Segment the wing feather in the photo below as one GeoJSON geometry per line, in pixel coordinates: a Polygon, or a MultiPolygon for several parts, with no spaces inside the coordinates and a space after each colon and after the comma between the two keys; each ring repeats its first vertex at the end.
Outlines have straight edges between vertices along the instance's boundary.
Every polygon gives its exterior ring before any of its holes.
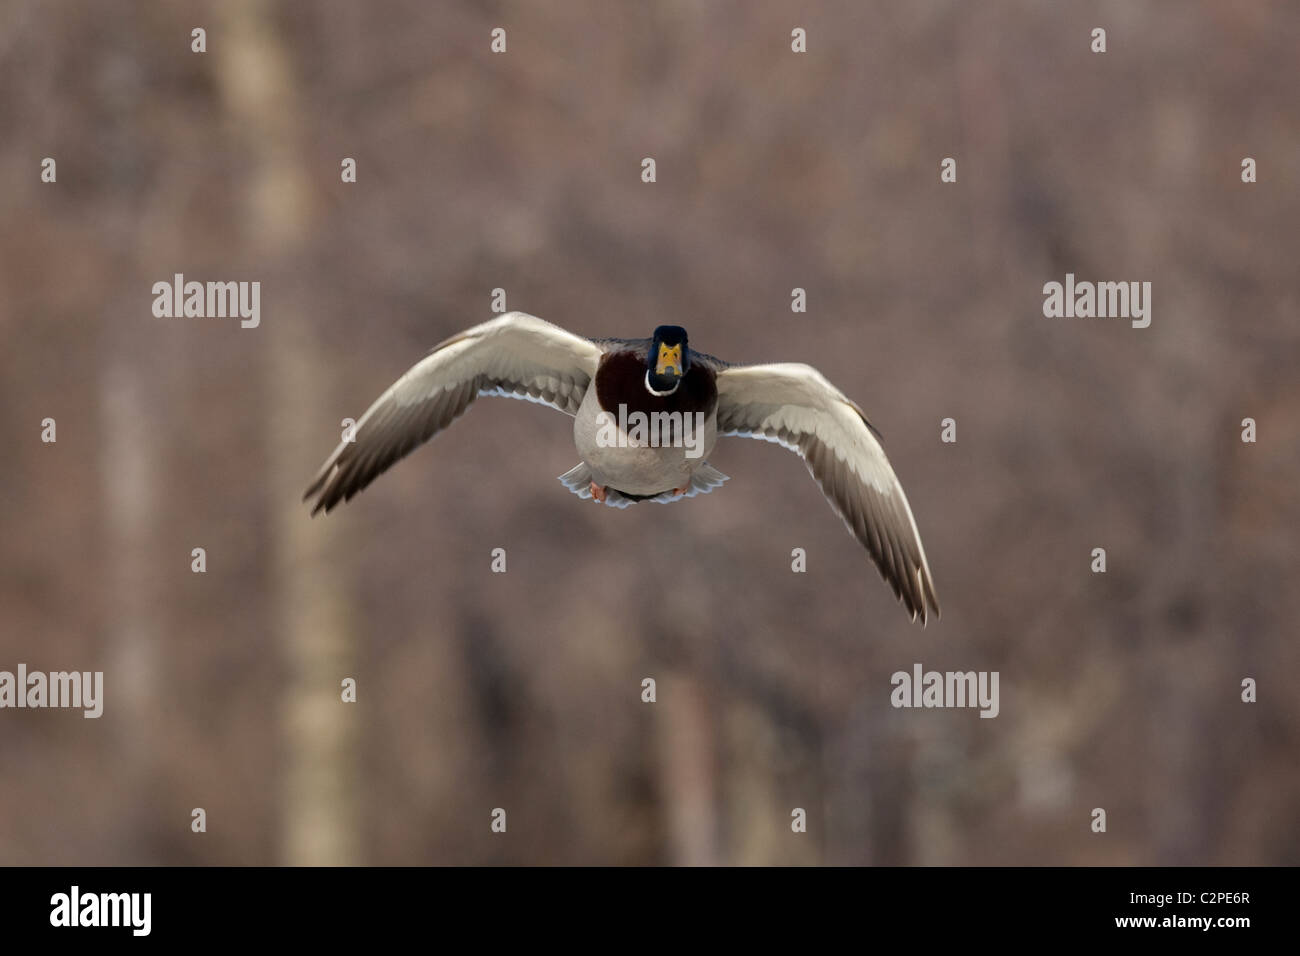
{"type": "Polygon", "coordinates": [[[719,434],[748,436],[774,441],[800,455],[834,511],[867,550],[884,579],[910,613],[924,625],[932,611],[938,617],[940,610],[925,552],[909,504],[876,433],[859,407],[814,369],[801,363],[725,367],[717,374],[719,434]]]}
{"type": "Polygon", "coordinates": [[[542,403],[574,416],[598,365],[602,350],[597,344],[530,315],[514,312],[492,319],[444,341],[386,390],[357,422],[352,441],[341,442],[319,470],[304,495],[304,500],[315,498],[312,514],[351,499],[383,472],[461,416],[479,395],[501,395],[542,403]]]}

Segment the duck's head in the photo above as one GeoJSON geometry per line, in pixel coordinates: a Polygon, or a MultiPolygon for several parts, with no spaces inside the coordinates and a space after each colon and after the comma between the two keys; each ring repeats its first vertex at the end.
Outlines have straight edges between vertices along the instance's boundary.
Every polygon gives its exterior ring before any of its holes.
{"type": "Polygon", "coordinates": [[[656,395],[665,395],[675,392],[681,379],[688,371],[689,355],[686,331],[681,327],[664,325],[655,329],[647,358],[647,371],[645,381],[647,390],[656,395]]]}

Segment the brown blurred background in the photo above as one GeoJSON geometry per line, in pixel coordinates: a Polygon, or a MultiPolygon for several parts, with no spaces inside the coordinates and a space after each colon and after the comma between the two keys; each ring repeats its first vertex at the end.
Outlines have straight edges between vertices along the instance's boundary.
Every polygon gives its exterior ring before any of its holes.
{"type": "Polygon", "coordinates": [[[222,863],[1255,864],[1300,861],[1299,575],[1300,357],[1297,306],[1300,6],[1290,2],[368,3],[53,4],[0,1],[0,423],[0,668],[104,670],[106,712],[0,711],[0,864],[222,863]],[[911,624],[795,457],[768,443],[725,440],[710,460],[734,479],[712,496],[619,512],[576,500],[554,478],[576,462],[569,419],[536,405],[490,399],[339,512],[312,521],[298,498],[341,428],[435,342],[489,316],[494,287],[519,308],[589,335],[643,336],[661,321],[686,325],[695,347],[734,361],[807,360],[862,404],[883,435],[926,542],[945,616],[925,631],[911,624]],[[891,709],[889,676],[919,661],[929,669],[1001,671],[1001,714],[891,709]],[[1153,324],[1043,318],[1042,284],[1078,278],[1153,282],[1153,324]],[[261,327],[243,330],[235,319],[154,319],[152,283],[186,278],[262,282],[261,327]],[[1259,184],[1240,182],[1242,157],[1259,161],[1259,184]],[[1108,53],[1089,52],[1092,27],[1108,29],[1108,53]],[[790,573],[791,548],[808,549],[808,573],[790,573]],[[1107,548],[1108,574],[1089,572],[1092,548],[1107,548]],[[1242,678],[1259,680],[1259,703],[1240,702],[1242,678]],[[358,183],[340,183],[342,157],[358,160],[358,183]],[[808,313],[790,313],[791,288],[807,289],[808,313]],[[489,573],[493,547],[507,549],[508,573],[489,573]],[[958,183],[941,184],[938,164],[957,158],[958,183]],[[1092,807],[1107,809],[1108,833],[1089,831],[1092,807]],[[357,678],[358,703],[338,701],[345,676],[357,678]],[[790,52],[793,27],[807,29],[809,53],[790,52]],[[808,833],[790,832],[793,807],[808,810],[808,833]],[[658,703],[641,703],[642,678],[658,680],[658,703]],[[1239,441],[1245,416],[1258,421],[1258,444],[1239,441]],[[494,807],[507,809],[508,833],[489,832],[494,807]],[[508,53],[489,52],[495,26],[507,29],[508,53]],[[45,156],[57,159],[57,184],[39,182],[45,156]],[[57,444],[39,441],[43,418],[57,419],[57,444]],[[957,419],[958,442],[940,442],[942,418],[957,419]],[[193,27],[207,29],[207,53],[190,52],[193,27]],[[191,573],[192,548],[207,549],[207,573],[191,573]],[[657,159],[658,183],[640,182],[645,156],[657,159]],[[207,810],[207,833],[190,832],[192,808],[207,810]]]}

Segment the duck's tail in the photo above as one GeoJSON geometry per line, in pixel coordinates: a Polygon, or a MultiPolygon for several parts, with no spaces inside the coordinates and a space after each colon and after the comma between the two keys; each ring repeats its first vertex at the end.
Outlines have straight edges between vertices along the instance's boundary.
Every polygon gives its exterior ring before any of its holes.
{"type": "MultiPolygon", "coordinates": [[[[606,487],[604,504],[622,509],[641,501],[652,501],[665,504],[702,494],[706,494],[730,479],[705,461],[693,472],[687,491],[679,496],[669,490],[655,495],[641,496],[625,494],[613,488],[606,487]]],[[[581,499],[592,499],[590,486],[593,479],[591,469],[584,461],[557,478],[570,490],[581,499]]]]}

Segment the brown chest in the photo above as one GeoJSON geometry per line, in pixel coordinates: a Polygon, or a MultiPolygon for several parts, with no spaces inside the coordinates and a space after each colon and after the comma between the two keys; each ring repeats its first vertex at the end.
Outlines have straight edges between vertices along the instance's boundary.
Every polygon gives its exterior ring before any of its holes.
{"type": "Polygon", "coordinates": [[[626,408],[628,414],[639,411],[648,415],[657,412],[704,413],[707,417],[715,409],[717,401],[715,374],[711,369],[699,364],[692,364],[676,389],[672,394],[661,396],[650,394],[645,385],[647,367],[644,357],[631,352],[615,352],[604,356],[596,372],[595,381],[598,401],[602,409],[617,414],[621,406],[626,408]]]}

